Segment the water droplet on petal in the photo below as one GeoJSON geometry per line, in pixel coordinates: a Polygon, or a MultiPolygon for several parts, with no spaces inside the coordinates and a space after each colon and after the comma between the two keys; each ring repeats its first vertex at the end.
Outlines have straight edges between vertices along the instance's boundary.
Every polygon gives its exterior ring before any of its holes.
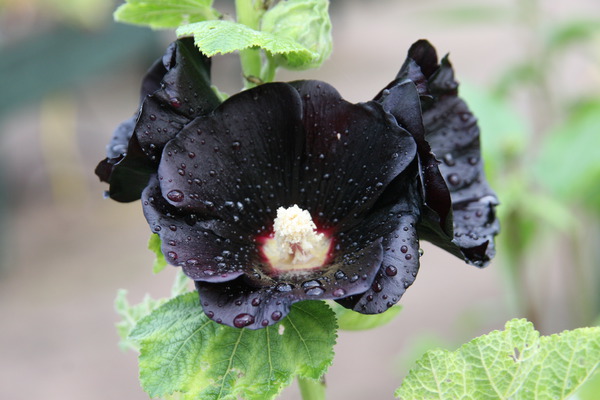
{"type": "Polygon", "coordinates": [[[271,314],[271,318],[275,321],[279,321],[281,319],[282,315],[283,314],[279,311],[275,311],[271,314]]]}
{"type": "Polygon", "coordinates": [[[236,316],[233,321],[234,326],[238,328],[242,328],[246,326],[250,325],[255,322],[255,317],[249,314],[245,313],[236,316]]]}
{"type": "Polygon", "coordinates": [[[256,306],[255,307],[260,305],[261,303],[261,299],[259,298],[253,298],[251,302],[252,306],[256,306]]]}
{"type": "Polygon", "coordinates": [[[456,174],[453,173],[449,175],[448,176],[447,178],[449,183],[456,186],[456,185],[460,184],[461,180],[459,176],[456,174]]]}
{"type": "Polygon", "coordinates": [[[395,276],[397,273],[397,269],[395,266],[391,265],[390,265],[386,267],[385,271],[386,275],[391,276],[395,276]]]}
{"type": "Polygon", "coordinates": [[[156,115],[152,114],[151,115],[150,113],[149,118],[151,121],[155,121],[156,119],[156,115]]]}
{"type": "Polygon", "coordinates": [[[405,245],[403,245],[402,247],[401,245],[400,251],[403,253],[407,253],[408,249],[409,248],[405,245]]]}
{"type": "Polygon", "coordinates": [[[318,296],[322,295],[325,291],[322,287],[313,287],[305,290],[306,295],[311,296],[318,296]]]}
{"type": "Polygon", "coordinates": [[[176,253],[172,251],[171,251],[167,253],[167,256],[175,261],[178,257],[177,253],[176,253]]]}
{"type": "Polygon", "coordinates": [[[181,102],[179,98],[175,97],[174,97],[170,99],[170,104],[175,108],[179,108],[181,106],[181,102]]]}
{"type": "Polygon", "coordinates": [[[346,291],[342,288],[338,288],[334,290],[332,294],[333,294],[334,297],[340,297],[345,295],[346,293],[346,291]]]}
{"type": "Polygon", "coordinates": [[[183,201],[184,197],[184,193],[178,190],[173,190],[167,193],[167,198],[172,201],[175,202],[179,202],[183,201]]]}

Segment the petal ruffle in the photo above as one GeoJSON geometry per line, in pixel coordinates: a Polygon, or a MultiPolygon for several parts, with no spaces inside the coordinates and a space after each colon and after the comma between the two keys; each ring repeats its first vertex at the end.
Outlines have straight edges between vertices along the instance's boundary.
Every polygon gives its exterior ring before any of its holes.
{"type": "Polygon", "coordinates": [[[162,150],[166,142],[172,138],[195,116],[203,115],[213,110],[219,104],[219,100],[212,90],[210,80],[210,59],[204,56],[195,49],[192,38],[185,38],[172,43],[163,57],[153,65],[142,82],[141,99],[141,107],[135,116],[122,123],[115,132],[107,150],[108,158],[102,161],[95,170],[101,180],[110,184],[108,195],[116,201],[127,202],[138,200],[151,175],[155,173],[162,150]]]}
{"type": "MultiPolygon", "coordinates": [[[[499,224],[495,215],[495,207],[499,202],[485,179],[480,152],[479,130],[476,120],[462,99],[458,98],[458,87],[451,64],[446,57],[439,64],[435,50],[427,41],[422,40],[415,43],[408,52],[408,57],[396,78],[377,98],[395,117],[402,102],[401,96],[408,91],[407,83],[411,82],[420,96],[426,145],[416,136],[420,160],[425,202],[418,228],[420,237],[441,247],[471,264],[481,267],[485,266],[494,255],[494,236],[499,232],[499,224]],[[450,194],[451,203],[447,201],[446,192],[450,194]]],[[[403,124],[402,119],[397,117],[398,123],[403,124]]]]}

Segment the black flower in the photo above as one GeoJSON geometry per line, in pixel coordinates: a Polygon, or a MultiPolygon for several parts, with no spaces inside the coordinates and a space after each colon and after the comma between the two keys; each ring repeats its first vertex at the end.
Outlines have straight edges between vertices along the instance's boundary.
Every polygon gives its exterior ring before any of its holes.
{"type": "Polygon", "coordinates": [[[180,266],[195,281],[204,311],[212,320],[232,326],[255,329],[275,323],[285,316],[294,302],[310,299],[331,299],[362,313],[381,313],[397,302],[415,277],[419,266],[419,238],[425,238],[476,265],[483,266],[493,254],[493,236],[498,232],[494,214],[495,196],[487,186],[481,169],[477,125],[457,93],[450,65],[445,58],[439,66],[434,49],[424,40],[412,46],[408,59],[395,80],[372,101],[358,104],[347,103],[332,86],[316,80],[265,84],[233,96],[221,104],[206,91],[194,91],[210,100],[182,92],[198,80],[204,89],[209,88],[207,60],[178,41],[161,88],[143,102],[125,158],[114,163],[109,155],[111,194],[126,193],[130,201],[143,185],[143,210],[152,230],[161,236],[163,253],[169,263],[180,266]],[[142,151],[132,157],[143,169],[132,162],[131,172],[120,172],[120,191],[113,190],[120,164],[126,163],[136,145],[142,151]],[[178,87],[176,108],[170,102],[175,96],[166,89],[178,87]],[[202,65],[206,68],[180,68],[184,65],[202,65]],[[437,158],[454,161],[439,166],[437,158]],[[178,110],[190,108],[195,109],[183,115],[178,110]]]}

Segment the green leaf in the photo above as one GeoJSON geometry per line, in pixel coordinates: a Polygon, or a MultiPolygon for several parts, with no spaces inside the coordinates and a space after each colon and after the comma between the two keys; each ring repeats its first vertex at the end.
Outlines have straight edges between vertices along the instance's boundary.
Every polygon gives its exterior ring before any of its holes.
{"type": "Polygon", "coordinates": [[[320,378],[332,362],[336,333],[336,325],[333,312],[323,302],[307,301],[294,305],[289,315],[278,324],[259,330],[237,329],[217,324],[206,317],[200,308],[197,292],[192,292],[180,296],[168,302],[140,321],[130,336],[140,345],[140,377],[142,386],[151,397],[163,397],[178,392],[186,399],[237,399],[240,395],[246,399],[272,399],[297,376],[313,379],[320,378]]]}
{"type": "Polygon", "coordinates": [[[219,18],[220,14],[212,8],[213,0],[126,0],[126,3],[118,7],[114,14],[115,20],[119,22],[148,26],[154,29],[169,28],[175,28],[181,25],[186,24],[219,18]]]}
{"type": "Polygon", "coordinates": [[[343,307],[336,303],[331,303],[330,305],[335,313],[339,329],[352,331],[367,330],[382,326],[390,322],[398,315],[402,308],[400,305],[394,306],[382,313],[373,315],[365,315],[343,307]]]}
{"type": "Polygon", "coordinates": [[[257,31],[242,24],[223,20],[217,21],[205,21],[182,26],[177,29],[176,33],[179,38],[193,36],[197,47],[207,56],[211,57],[218,54],[225,54],[240,50],[252,48],[261,48],[273,55],[281,55],[294,65],[308,63],[318,58],[319,54],[311,51],[297,42],[289,38],[270,33],[257,31]]]}
{"type": "Polygon", "coordinates": [[[439,349],[427,352],[410,372],[394,395],[401,399],[471,399],[475,400],[498,399],[524,400],[529,399],[566,399],[587,380],[600,364],[600,328],[583,328],[554,335],[541,337],[530,322],[523,320],[512,320],[507,323],[504,331],[496,331],[474,339],[454,352],[439,349]]]}
{"type": "Polygon", "coordinates": [[[290,58],[277,59],[278,64],[286,68],[297,69],[304,69],[315,68],[321,65],[331,54],[332,48],[331,23],[328,10],[329,0],[290,0],[279,2],[265,13],[261,22],[261,31],[292,39],[319,56],[307,62],[290,58]]]}
{"type": "Polygon", "coordinates": [[[162,252],[161,247],[161,242],[159,234],[152,234],[149,240],[148,245],[148,249],[154,252],[156,257],[153,263],[153,273],[157,274],[162,271],[166,267],[167,263],[162,252]]]}
{"type": "Polygon", "coordinates": [[[118,291],[114,304],[116,312],[123,319],[116,324],[117,330],[121,340],[119,343],[120,348],[124,350],[128,349],[138,351],[139,349],[137,343],[131,340],[129,336],[131,332],[139,320],[149,314],[161,305],[167,300],[162,299],[158,300],[154,300],[148,295],[145,296],[142,302],[134,306],[130,305],[127,299],[127,291],[123,289],[118,291]]]}

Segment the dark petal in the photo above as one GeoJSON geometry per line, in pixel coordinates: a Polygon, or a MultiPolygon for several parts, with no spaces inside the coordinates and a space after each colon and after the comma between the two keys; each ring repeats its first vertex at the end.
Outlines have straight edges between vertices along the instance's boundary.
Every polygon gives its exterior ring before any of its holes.
{"type": "Polygon", "coordinates": [[[407,58],[396,78],[409,79],[417,82],[420,79],[414,79],[418,73],[414,68],[411,61],[414,61],[419,68],[419,72],[423,74],[426,79],[429,79],[439,67],[438,62],[437,53],[435,49],[427,40],[421,39],[413,44],[408,51],[407,58]]]}
{"type": "MultiPolygon", "coordinates": [[[[120,202],[131,202],[139,199],[142,191],[146,186],[150,177],[156,173],[156,166],[150,162],[141,149],[136,137],[134,135],[129,141],[127,149],[126,156],[118,159],[108,159],[100,163],[96,170],[96,175],[101,176],[100,168],[107,164],[111,166],[107,181],[110,185],[109,192],[109,196],[113,199],[120,202]],[[112,165],[111,164],[113,160],[117,160],[116,164],[112,165]]],[[[103,175],[107,174],[104,171],[103,175]]]]}
{"type": "Polygon", "coordinates": [[[325,272],[321,271],[312,276],[306,275],[289,276],[287,280],[277,280],[264,276],[245,275],[232,281],[219,283],[197,281],[196,285],[204,312],[211,318],[220,323],[239,328],[259,329],[276,323],[287,315],[293,303],[304,300],[313,300],[336,299],[366,291],[374,277],[382,258],[381,239],[356,253],[340,258],[333,263],[336,267],[325,272]],[[357,266],[364,268],[365,273],[359,276],[357,266]],[[342,271],[356,271],[349,274],[342,271]]]}
{"type": "Polygon", "coordinates": [[[495,214],[495,207],[498,203],[498,199],[486,181],[481,158],[479,131],[476,119],[462,100],[454,96],[444,96],[437,99],[434,107],[424,113],[424,120],[427,131],[426,137],[437,157],[443,161],[439,168],[449,187],[452,199],[454,218],[454,238],[450,238],[431,228],[431,224],[423,224],[425,239],[448,250],[472,264],[481,267],[486,265],[495,254],[494,237],[499,231],[499,224],[495,214]]]}
{"type": "Polygon", "coordinates": [[[294,153],[303,141],[300,118],[301,106],[298,94],[291,86],[281,83],[272,83],[242,92],[230,98],[208,117],[195,119],[173,140],[169,142],[165,148],[159,168],[160,183],[163,195],[173,205],[187,210],[217,217],[245,229],[246,234],[254,236],[271,224],[279,206],[290,206],[288,198],[297,188],[297,168],[294,153]]]}
{"type": "Polygon", "coordinates": [[[384,251],[383,258],[374,281],[366,292],[335,301],[346,307],[365,314],[374,314],[383,312],[398,302],[408,287],[413,283],[419,268],[419,243],[416,228],[418,216],[409,210],[401,214],[398,228],[385,236],[382,243],[384,251]]]}
{"type": "Polygon", "coordinates": [[[211,87],[210,74],[210,59],[201,54],[195,46],[192,38],[184,38],[174,42],[163,58],[163,64],[166,71],[159,89],[145,99],[142,105],[135,131],[141,147],[146,155],[153,161],[158,162],[163,148],[167,141],[173,138],[189,121],[198,116],[207,114],[216,108],[220,102],[211,87]]]}
{"type": "Polygon", "coordinates": [[[199,220],[195,215],[184,213],[169,204],[162,198],[156,177],[153,177],[142,195],[142,201],[144,214],[153,232],[159,234],[161,241],[161,249],[168,263],[182,267],[187,276],[195,280],[203,280],[215,282],[228,281],[236,278],[241,275],[258,255],[256,248],[249,243],[241,243],[222,236],[216,233],[224,230],[219,221],[209,220],[199,220]]]}
{"type": "Polygon", "coordinates": [[[349,230],[366,215],[390,182],[410,164],[415,156],[416,146],[412,137],[395,123],[379,104],[371,103],[356,105],[345,102],[331,86],[321,82],[293,82],[296,89],[284,83],[266,84],[231,97],[209,117],[196,119],[166,146],[159,169],[159,174],[162,192],[173,205],[218,217],[245,227],[246,231],[255,235],[270,228],[278,207],[296,204],[310,212],[321,229],[349,230]]]}
{"type": "MultiPolygon", "coordinates": [[[[462,99],[457,96],[458,88],[453,69],[448,59],[444,57],[438,66],[435,50],[427,41],[419,41],[410,48],[407,60],[398,74],[397,79],[412,79],[418,87],[423,111],[423,121],[425,128],[425,138],[437,160],[443,160],[441,164],[435,166],[432,158],[423,157],[421,151],[423,145],[419,146],[422,165],[426,204],[422,211],[422,218],[418,228],[420,237],[441,247],[471,264],[481,267],[486,265],[495,253],[493,238],[499,231],[499,226],[494,209],[499,202],[487,183],[483,171],[479,138],[479,130],[476,120],[462,99]],[[437,176],[434,185],[427,183],[427,173],[437,176]],[[445,198],[444,190],[449,190],[452,203],[451,209],[445,198]],[[450,234],[448,221],[452,221],[454,234],[450,234]],[[444,200],[436,203],[430,200],[439,196],[444,200]],[[423,77],[427,78],[427,88],[423,89],[423,77]],[[444,185],[439,179],[438,169],[444,179],[444,185]]],[[[395,83],[389,90],[402,85],[395,83]]]]}
{"type": "Polygon", "coordinates": [[[299,91],[303,105],[303,122],[306,134],[306,159],[300,175],[301,187],[299,204],[304,204],[320,221],[322,227],[345,231],[351,229],[361,222],[372,210],[373,206],[391,182],[407,168],[414,161],[416,149],[415,141],[408,132],[397,125],[377,102],[354,104],[346,102],[332,86],[319,81],[298,81],[290,83],[299,91]]]}
{"type": "Polygon", "coordinates": [[[407,129],[413,136],[416,143],[420,163],[425,205],[433,210],[437,216],[437,222],[441,229],[448,235],[452,235],[451,201],[450,192],[438,167],[439,163],[432,151],[426,139],[426,134],[421,113],[421,106],[416,86],[410,81],[405,81],[392,86],[383,92],[378,99],[386,111],[390,112],[399,124],[407,129]]]}
{"type": "Polygon", "coordinates": [[[119,125],[107,149],[108,157],[99,164],[95,171],[101,180],[110,183],[109,195],[116,201],[127,202],[138,200],[151,175],[156,172],[159,158],[165,143],[173,137],[195,116],[210,113],[220,102],[210,87],[210,60],[201,54],[194,46],[192,39],[183,39],[172,43],[163,57],[155,62],[142,81],[141,92],[141,109],[131,118],[119,125]]]}

